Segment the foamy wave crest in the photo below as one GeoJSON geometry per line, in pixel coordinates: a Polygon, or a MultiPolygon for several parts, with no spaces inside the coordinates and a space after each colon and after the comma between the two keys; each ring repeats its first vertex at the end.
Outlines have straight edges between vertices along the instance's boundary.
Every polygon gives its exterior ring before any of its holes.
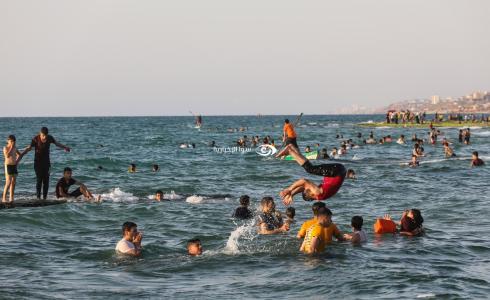
{"type": "Polygon", "coordinates": [[[195,204],[202,203],[205,198],[205,197],[194,195],[187,197],[186,200],[187,203],[195,204]]]}
{"type": "Polygon", "coordinates": [[[187,203],[195,204],[206,203],[221,203],[224,201],[228,201],[231,199],[227,197],[226,196],[222,198],[223,197],[217,196],[207,196],[209,197],[197,195],[193,195],[186,198],[186,200],[187,203]]]}
{"type": "Polygon", "coordinates": [[[102,201],[123,202],[135,202],[139,200],[138,197],[134,196],[133,194],[122,191],[120,188],[114,188],[111,192],[102,194],[100,195],[102,201]]]}

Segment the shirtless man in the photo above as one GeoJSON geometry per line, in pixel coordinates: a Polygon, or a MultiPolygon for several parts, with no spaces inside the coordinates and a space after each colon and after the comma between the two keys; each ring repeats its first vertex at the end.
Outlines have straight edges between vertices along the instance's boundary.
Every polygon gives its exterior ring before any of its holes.
{"type": "Polygon", "coordinates": [[[298,151],[298,149],[293,146],[287,145],[282,151],[277,154],[277,158],[286,155],[290,155],[310,174],[322,176],[324,177],[322,184],[318,185],[312,181],[304,178],[295,182],[289,187],[280,192],[280,195],[283,200],[283,203],[287,206],[291,204],[295,195],[301,193],[305,201],[321,200],[325,200],[335,195],[342,185],[347,172],[345,168],[342,164],[338,163],[314,165],[298,151]]]}
{"type": "Polygon", "coordinates": [[[17,165],[20,160],[20,153],[16,147],[16,139],[14,135],[10,135],[7,140],[7,145],[3,148],[3,152],[5,160],[5,172],[6,180],[3,195],[2,202],[7,204],[6,198],[7,192],[10,191],[10,196],[9,203],[13,203],[14,199],[14,194],[16,182],[16,178],[18,173],[17,169],[17,165]]]}

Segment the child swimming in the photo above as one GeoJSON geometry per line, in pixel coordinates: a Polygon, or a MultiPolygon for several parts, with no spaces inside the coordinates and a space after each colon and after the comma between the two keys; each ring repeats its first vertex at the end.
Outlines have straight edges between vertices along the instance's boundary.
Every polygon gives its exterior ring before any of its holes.
{"type": "Polygon", "coordinates": [[[360,216],[353,216],[351,220],[351,226],[353,230],[353,234],[344,234],[344,238],[347,240],[351,241],[353,243],[362,243],[367,242],[367,236],[365,232],[362,228],[363,224],[363,218],[360,216]]]}
{"type": "Polygon", "coordinates": [[[250,219],[253,215],[252,211],[248,209],[248,207],[250,203],[250,197],[247,195],[242,195],[239,200],[240,204],[240,206],[236,208],[236,209],[232,216],[235,218],[240,219],[250,219]]]}
{"type": "Polygon", "coordinates": [[[202,255],[203,250],[202,249],[202,244],[200,239],[192,239],[187,242],[187,251],[190,256],[198,256],[202,255]]]}

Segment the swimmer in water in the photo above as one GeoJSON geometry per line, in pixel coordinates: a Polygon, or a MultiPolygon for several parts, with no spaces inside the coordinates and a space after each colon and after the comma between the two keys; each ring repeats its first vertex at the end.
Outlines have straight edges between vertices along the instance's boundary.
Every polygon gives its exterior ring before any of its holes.
{"type": "Polygon", "coordinates": [[[410,162],[409,161],[408,166],[414,168],[414,167],[418,167],[420,165],[416,155],[412,154],[412,158],[410,162]]]}
{"type": "Polygon", "coordinates": [[[342,233],[332,221],[332,212],[326,207],[318,208],[317,223],[312,226],[307,230],[306,235],[302,244],[300,250],[301,251],[307,254],[313,254],[322,253],[325,249],[328,244],[332,242],[333,236],[339,241],[343,241],[345,240],[342,233]]]}
{"type": "Polygon", "coordinates": [[[350,234],[344,234],[344,239],[350,241],[354,244],[364,243],[367,242],[367,236],[366,232],[362,229],[363,223],[363,218],[360,216],[353,216],[351,220],[351,226],[353,230],[354,231],[350,234]]]}
{"type": "Polygon", "coordinates": [[[295,219],[295,208],[293,207],[288,207],[285,212],[286,216],[286,220],[283,222],[289,226],[296,223],[295,219]]]}
{"type": "Polygon", "coordinates": [[[352,169],[348,169],[347,171],[346,178],[349,179],[357,179],[355,171],[352,169]]]}
{"type": "Polygon", "coordinates": [[[456,155],[451,147],[450,147],[448,142],[446,140],[443,144],[445,157],[447,158],[456,157],[456,155]]]}
{"type": "MultiPolygon", "coordinates": [[[[403,212],[402,216],[400,220],[397,224],[400,227],[399,230],[400,235],[409,236],[420,236],[424,234],[424,229],[423,224],[424,220],[421,214],[421,211],[417,209],[411,209],[403,212]]],[[[392,220],[391,215],[384,215],[384,219],[388,220],[392,220]]]]}
{"type": "Polygon", "coordinates": [[[158,172],[159,170],[159,165],[158,164],[154,164],[152,168],[153,173],[154,172],[158,172]]]}
{"type": "Polygon", "coordinates": [[[414,149],[413,147],[412,155],[414,155],[418,157],[416,158],[420,157],[423,157],[424,155],[424,151],[422,147],[417,143],[415,144],[414,145],[414,149]]]}
{"type": "Polygon", "coordinates": [[[155,196],[155,201],[160,202],[164,200],[164,195],[163,191],[159,190],[157,190],[155,196]]]}
{"type": "Polygon", "coordinates": [[[471,167],[475,167],[482,166],[485,164],[483,160],[479,158],[479,153],[476,151],[475,150],[472,154],[472,156],[471,167]]]}
{"type": "Polygon", "coordinates": [[[310,180],[304,178],[295,182],[289,187],[280,192],[280,195],[283,200],[283,203],[287,206],[291,204],[295,195],[301,193],[305,201],[319,200],[325,200],[335,195],[342,185],[347,172],[345,168],[342,164],[338,163],[314,165],[307,159],[294,147],[287,146],[277,155],[278,157],[289,154],[296,160],[298,164],[304,168],[307,173],[320,176],[323,176],[323,182],[319,186],[310,180]]]}
{"type": "Polygon", "coordinates": [[[122,227],[122,231],[123,237],[117,244],[115,249],[118,253],[127,255],[136,256],[140,256],[142,251],[142,247],[141,242],[143,237],[141,233],[137,229],[137,225],[132,222],[125,222],[122,227]]]}
{"type": "Polygon", "coordinates": [[[308,220],[303,223],[300,229],[297,234],[297,238],[299,239],[303,239],[306,235],[307,230],[311,227],[317,223],[318,210],[322,207],[326,207],[325,203],[323,202],[315,202],[312,206],[313,218],[308,220]]]}
{"type": "Polygon", "coordinates": [[[331,157],[336,158],[334,157],[338,156],[338,152],[336,147],[332,148],[332,150],[330,154],[331,157]]]}
{"type": "Polygon", "coordinates": [[[203,250],[202,249],[202,244],[200,239],[192,239],[187,242],[187,251],[190,256],[198,256],[202,255],[203,250]]]}
{"type": "Polygon", "coordinates": [[[306,146],[305,151],[305,153],[310,153],[311,151],[311,150],[310,146],[306,146]]]}
{"type": "Polygon", "coordinates": [[[397,143],[402,145],[405,144],[406,144],[405,137],[402,133],[397,141],[397,143]]]}
{"type": "Polygon", "coordinates": [[[250,203],[250,197],[247,195],[242,195],[239,200],[240,204],[240,206],[236,208],[235,212],[233,213],[233,217],[235,218],[244,220],[245,219],[249,219],[253,217],[253,215],[252,211],[248,208],[250,203]]]}
{"type": "Polygon", "coordinates": [[[133,162],[132,165],[131,163],[128,169],[128,172],[131,173],[136,173],[136,166],[133,162]]]}
{"type": "Polygon", "coordinates": [[[274,201],[272,197],[264,197],[261,201],[261,214],[259,214],[257,222],[258,226],[258,233],[266,235],[283,233],[289,231],[289,226],[283,222],[282,218],[279,213],[275,212],[275,205],[274,201]]]}

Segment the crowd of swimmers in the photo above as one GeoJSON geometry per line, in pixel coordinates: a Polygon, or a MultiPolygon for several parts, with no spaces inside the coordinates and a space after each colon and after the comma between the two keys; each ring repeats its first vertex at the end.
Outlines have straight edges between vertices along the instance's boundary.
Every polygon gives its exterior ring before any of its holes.
{"type": "MultiPolygon", "coordinates": [[[[299,150],[296,132],[292,123],[287,118],[284,123],[281,149],[276,155],[279,159],[290,155],[308,174],[323,177],[321,184],[307,178],[298,179],[278,193],[287,209],[283,215],[277,210],[273,197],[264,197],[260,203],[260,211],[256,213],[250,210],[250,197],[245,195],[240,198],[240,205],[232,215],[239,219],[250,219],[256,217],[257,232],[262,235],[288,233],[295,222],[296,211],[291,205],[296,195],[301,194],[304,201],[316,201],[312,206],[313,215],[311,219],[303,223],[296,237],[303,240],[300,249],[304,253],[321,253],[334,238],[339,241],[350,241],[354,243],[362,243],[367,241],[367,235],[363,228],[363,216],[353,216],[351,222],[352,232],[342,233],[332,220],[332,211],[322,202],[334,196],[340,189],[345,179],[355,179],[356,175],[353,169],[348,170],[339,162],[314,164],[299,150]]],[[[51,143],[69,153],[71,148],[58,142],[49,133],[47,128],[43,127],[22,152],[17,149],[15,136],[10,135],[4,148],[6,182],[2,202],[13,203],[17,172],[17,165],[28,152],[34,149],[34,166],[36,177],[36,198],[46,200],[49,188],[50,163],[50,147],[51,143]],[[7,202],[7,192],[11,196],[7,202]]],[[[95,197],[83,183],[73,178],[73,170],[67,166],[63,172],[63,176],[58,180],[55,193],[57,198],[77,198],[82,196],[86,199],[100,201],[100,197],[95,197]],[[69,190],[73,186],[78,186],[73,190],[69,190]]],[[[138,232],[136,223],[125,222],[122,227],[122,238],[116,245],[117,252],[137,256],[141,255],[143,234],[138,232]]],[[[388,214],[382,220],[393,222],[401,235],[418,236],[424,234],[422,213],[417,209],[406,210],[398,222],[394,222],[388,214]]],[[[337,135],[341,141],[338,151],[335,147],[329,155],[325,147],[319,152],[317,159],[327,159],[347,154],[348,149],[359,147],[350,139],[343,139],[343,135],[337,135]]],[[[423,140],[413,134],[412,139],[414,143],[410,166],[415,167],[419,165],[418,158],[424,156],[423,140]]],[[[187,242],[187,250],[190,255],[199,255],[203,252],[200,239],[192,239],[187,242]]],[[[256,136],[250,139],[252,145],[262,143],[274,145],[274,140],[269,136],[262,139],[256,136]]],[[[450,146],[450,142],[445,137],[442,141],[446,158],[452,157],[456,155],[450,146]]],[[[436,144],[440,131],[431,126],[427,141],[432,144],[436,144]]],[[[459,142],[470,145],[470,128],[460,131],[459,142]]],[[[484,164],[476,151],[472,153],[472,166],[480,166],[484,164]]],[[[380,144],[393,143],[394,139],[389,135],[380,138],[380,144]]],[[[364,144],[377,143],[372,131],[364,144]]],[[[155,201],[163,201],[164,193],[159,190],[155,196],[155,201]]],[[[244,147],[249,140],[246,136],[237,142],[244,147]]],[[[136,172],[136,164],[131,164],[128,170],[131,174],[136,172]]],[[[404,134],[395,141],[400,144],[406,143],[404,134]]],[[[311,146],[304,148],[306,154],[312,152],[311,146]]],[[[153,165],[152,172],[158,172],[159,165],[153,165]]],[[[402,119],[406,117],[410,120],[411,114],[402,115],[402,119]]],[[[359,133],[357,137],[361,139],[363,134],[359,133]]],[[[319,150],[320,144],[314,145],[319,150]]]]}

